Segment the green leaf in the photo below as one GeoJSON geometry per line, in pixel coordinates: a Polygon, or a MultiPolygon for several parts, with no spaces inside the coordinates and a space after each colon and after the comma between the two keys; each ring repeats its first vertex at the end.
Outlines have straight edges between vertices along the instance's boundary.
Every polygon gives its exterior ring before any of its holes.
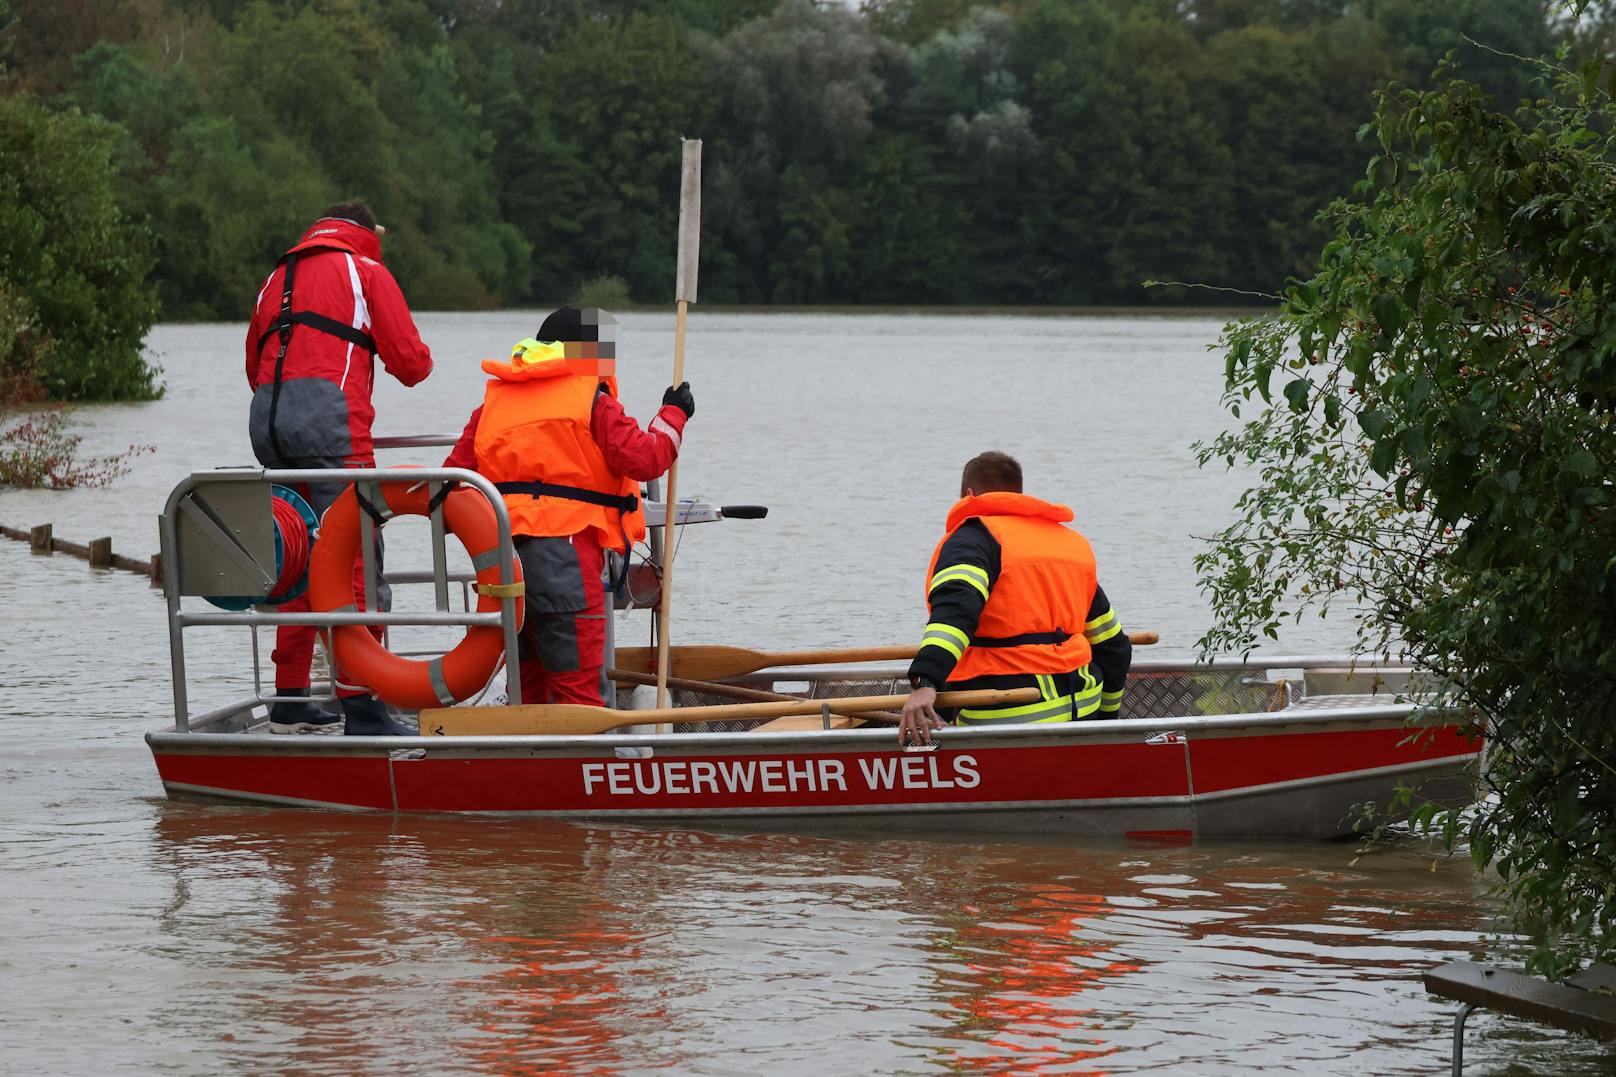
{"type": "Polygon", "coordinates": [[[1294,412],[1302,412],[1306,410],[1310,387],[1310,384],[1306,378],[1297,378],[1288,383],[1284,390],[1284,394],[1294,412]]]}
{"type": "Polygon", "coordinates": [[[1398,439],[1394,436],[1387,436],[1376,441],[1370,457],[1370,466],[1378,475],[1387,476],[1396,462],[1399,450],[1398,439]]]}
{"type": "Polygon", "coordinates": [[[1388,292],[1383,292],[1375,296],[1372,306],[1375,321],[1386,336],[1395,336],[1402,329],[1404,322],[1403,309],[1396,296],[1388,292]]]}
{"type": "Polygon", "coordinates": [[[1378,439],[1389,421],[1389,417],[1383,412],[1373,409],[1359,411],[1358,418],[1358,423],[1365,435],[1372,439],[1378,439]]]}
{"type": "Polygon", "coordinates": [[[1559,473],[1579,479],[1592,479],[1598,472],[1598,462],[1594,455],[1585,448],[1573,453],[1560,462],[1559,473]]]}

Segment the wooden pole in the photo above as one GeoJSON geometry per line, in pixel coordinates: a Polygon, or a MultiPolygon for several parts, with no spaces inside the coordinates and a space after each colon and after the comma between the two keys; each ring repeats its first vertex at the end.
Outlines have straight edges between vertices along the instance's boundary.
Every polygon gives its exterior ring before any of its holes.
{"type": "MultiPolygon", "coordinates": [[[[691,645],[670,648],[666,654],[654,655],[650,648],[618,648],[615,655],[618,669],[644,672],[652,669],[653,663],[668,674],[706,681],[721,680],[773,667],[802,665],[853,664],[877,661],[909,661],[918,652],[918,644],[785,652],[765,652],[736,647],[691,645]]],[[[1153,645],[1159,641],[1158,633],[1151,631],[1129,633],[1129,641],[1136,646],[1153,645]]]]}
{"type": "MultiPolygon", "coordinates": [[[[682,147],[682,169],[676,276],[676,328],[672,385],[676,387],[684,381],[684,348],[688,305],[696,301],[699,257],[701,164],[701,140],[684,140],[682,147]]],[[[677,544],[674,531],[677,507],[677,480],[678,464],[677,457],[667,473],[666,494],[666,512],[662,540],[662,556],[658,640],[656,708],[665,709],[668,697],[667,681],[670,640],[674,551],[677,544]]]]}
{"type": "MultiPolygon", "coordinates": [[[[667,680],[670,689],[676,691],[688,691],[753,702],[783,702],[797,700],[802,697],[726,684],[670,676],[667,680]]],[[[654,685],[657,677],[644,673],[619,669],[609,669],[606,675],[615,682],[639,685],[654,685]]],[[[895,723],[901,720],[901,714],[878,711],[864,713],[861,717],[870,717],[895,723]]],[[[835,699],[823,699],[819,701],[835,705],[835,699]]]]}
{"type": "MultiPolygon", "coordinates": [[[[744,719],[768,719],[791,716],[821,714],[828,705],[844,715],[902,708],[908,697],[904,695],[854,697],[833,700],[795,700],[776,702],[756,702],[672,709],[634,711],[565,704],[430,708],[420,711],[420,730],[423,735],[465,736],[474,735],[566,735],[595,734],[639,723],[687,724],[696,722],[744,719]]],[[[1037,688],[953,691],[938,694],[937,705],[947,707],[997,706],[1033,702],[1041,697],[1037,688]]]]}

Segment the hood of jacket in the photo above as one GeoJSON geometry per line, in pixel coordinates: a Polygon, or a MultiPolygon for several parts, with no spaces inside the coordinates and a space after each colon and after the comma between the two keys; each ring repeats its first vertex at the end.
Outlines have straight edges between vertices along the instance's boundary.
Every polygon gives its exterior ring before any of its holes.
{"type": "Polygon", "coordinates": [[[948,513],[946,530],[951,533],[967,520],[974,517],[1015,516],[1048,520],[1057,523],[1067,523],[1074,519],[1075,514],[1071,508],[1019,493],[999,491],[962,498],[953,505],[948,513]]]}
{"type": "Polygon", "coordinates": [[[291,253],[310,249],[334,247],[347,250],[378,263],[382,262],[380,238],[375,232],[346,220],[335,218],[322,218],[313,224],[287,253],[291,253]]]}

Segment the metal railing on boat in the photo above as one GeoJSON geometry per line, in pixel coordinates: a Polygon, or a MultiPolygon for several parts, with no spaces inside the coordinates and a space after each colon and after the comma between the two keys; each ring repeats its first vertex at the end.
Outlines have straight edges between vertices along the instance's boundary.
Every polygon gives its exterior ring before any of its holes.
{"type": "MultiPolygon", "coordinates": [[[[360,524],[367,612],[286,613],[275,610],[196,612],[183,609],[185,566],[179,528],[181,517],[188,514],[198,527],[222,537],[230,558],[247,559],[214,513],[186,502],[201,489],[233,484],[257,484],[267,486],[321,483],[370,484],[397,481],[434,484],[453,483],[481,494],[494,512],[498,539],[498,565],[501,583],[515,582],[515,560],[510,521],[502,496],[490,481],[473,471],[457,468],[384,467],[380,468],[316,469],[243,468],[194,472],[172,490],[159,524],[170,642],[176,731],[188,732],[190,723],[184,632],[194,627],[247,626],[253,629],[255,678],[258,670],[256,634],[259,628],[284,625],[304,625],[328,629],[338,626],[498,626],[502,631],[506,663],[506,690],[510,703],[521,702],[515,633],[520,597],[503,597],[497,614],[449,610],[447,559],[441,505],[430,514],[433,567],[429,577],[434,586],[436,610],[428,612],[377,611],[378,578],[375,563],[368,553],[373,547],[375,524],[362,512],[360,524]]],[[[420,435],[411,437],[376,439],[379,449],[452,444],[455,438],[445,435],[420,435]]],[[[255,691],[254,702],[275,702],[279,697],[255,691]]],[[[336,693],[335,669],[331,669],[331,697],[336,693]]],[[[191,597],[202,594],[193,587],[191,597]]]]}
{"type": "MultiPolygon", "coordinates": [[[[501,582],[511,582],[515,558],[508,514],[502,497],[489,481],[468,469],[408,467],[351,469],[223,469],[195,472],[172,491],[159,523],[174,685],[176,731],[187,732],[191,729],[183,631],[197,627],[247,627],[251,630],[254,694],[245,700],[209,711],[194,721],[211,725],[256,706],[293,698],[263,692],[258,631],[280,625],[309,625],[317,629],[346,625],[397,627],[499,626],[504,636],[506,697],[512,705],[522,702],[516,648],[515,612],[518,599],[503,598],[499,613],[473,613],[471,591],[476,573],[447,568],[446,533],[440,505],[430,515],[432,568],[383,571],[379,578],[389,585],[433,584],[435,609],[431,612],[288,613],[264,609],[236,612],[185,612],[180,603],[184,567],[178,548],[178,507],[186,496],[207,483],[258,483],[268,487],[274,484],[405,481],[434,483],[453,481],[480,492],[493,508],[498,527],[501,582]],[[450,610],[449,588],[457,583],[461,590],[461,613],[450,610]]],[[[377,436],[373,443],[377,451],[453,446],[459,439],[454,433],[377,436]]],[[[378,579],[371,558],[364,557],[366,605],[375,611],[378,579]]],[[[647,522],[651,562],[661,558],[661,512],[647,522]]],[[[361,550],[370,550],[375,524],[361,512],[361,550]]],[[[327,694],[313,700],[328,702],[335,698],[337,683],[334,665],[327,660],[327,694]]],[[[615,652],[615,617],[606,617],[606,649],[608,657],[615,652]]],[[[653,479],[645,484],[648,506],[659,498],[659,483],[653,479]]],[[[392,652],[402,657],[437,656],[441,651],[399,650],[392,652]]],[[[614,572],[621,566],[616,554],[608,551],[608,570],[614,572]]],[[[684,523],[687,510],[682,502],[677,522],[684,523]]],[[[606,692],[607,706],[614,705],[613,693],[606,692]]],[[[693,504],[689,512],[704,508],[693,504]]]]}

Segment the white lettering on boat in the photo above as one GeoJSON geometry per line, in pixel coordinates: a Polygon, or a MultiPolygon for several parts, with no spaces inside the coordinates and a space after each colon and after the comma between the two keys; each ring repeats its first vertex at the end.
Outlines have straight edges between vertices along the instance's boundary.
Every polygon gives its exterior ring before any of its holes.
{"type": "Polygon", "coordinates": [[[980,783],[980,779],[975,758],[970,755],[958,755],[953,758],[956,784],[961,788],[976,788],[980,783]]]}
{"type": "Polygon", "coordinates": [[[835,782],[839,790],[846,792],[847,787],[844,772],[844,765],[840,760],[822,759],[819,763],[821,789],[828,792],[831,782],[835,782]]]}
{"type": "Polygon", "coordinates": [[[780,782],[780,771],[782,764],[780,760],[769,760],[761,763],[759,769],[762,779],[761,787],[763,792],[770,793],[775,793],[788,791],[780,782]]]}
{"type": "Polygon", "coordinates": [[[877,757],[875,758],[859,758],[859,765],[868,788],[873,789],[884,788],[889,789],[894,786],[898,767],[898,759],[889,757],[877,757]]]}
{"type": "Polygon", "coordinates": [[[754,771],[756,766],[755,762],[749,761],[743,764],[739,763],[728,763],[720,764],[727,792],[750,792],[752,788],[754,771]]]}
{"type": "MultiPolygon", "coordinates": [[[[582,764],[582,776],[586,798],[600,791],[612,796],[655,795],[683,796],[748,793],[849,792],[847,770],[843,760],[808,757],[719,762],[642,760],[582,764]]],[[[944,757],[952,772],[945,773],[936,755],[892,757],[859,757],[857,766],[865,791],[977,788],[981,781],[976,758],[968,753],[944,757]]]]}

